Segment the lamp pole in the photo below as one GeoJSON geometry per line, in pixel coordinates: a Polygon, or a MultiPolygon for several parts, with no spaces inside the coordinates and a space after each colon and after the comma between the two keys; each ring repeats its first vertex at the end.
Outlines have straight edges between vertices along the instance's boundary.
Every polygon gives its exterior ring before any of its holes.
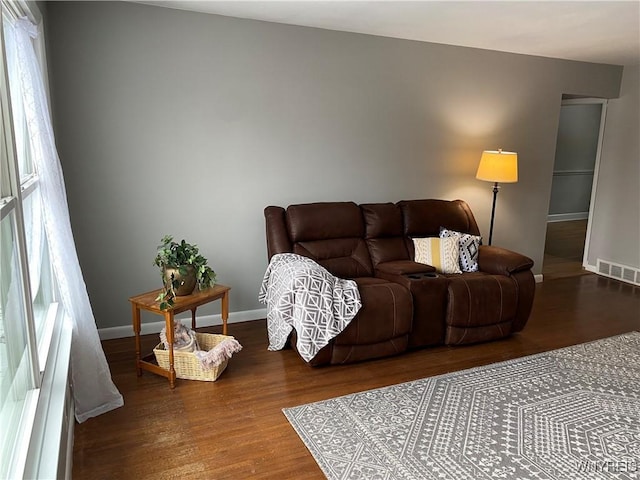
{"type": "Polygon", "coordinates": [[[493,199],[490,224],[490,229],[488,245],[492,245],[492,238],[494,222],[496,202],[499,189],[500,188],[498,182],[494,182],[493,191],[493,199]]]}

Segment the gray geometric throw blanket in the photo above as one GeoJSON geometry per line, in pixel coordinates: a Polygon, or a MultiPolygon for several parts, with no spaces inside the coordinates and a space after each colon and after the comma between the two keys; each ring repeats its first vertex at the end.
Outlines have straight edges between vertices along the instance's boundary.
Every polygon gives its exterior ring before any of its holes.
{"type": "Polygon", "coordinates": [[[305,361],[310,361],[333,338],[345,329],[361,307],[361,302],[357,284],[353,281],[335,277],[323,267],[310,258],[291,253],[273,255],[265,274],[257,300],[267,305],[267,324],[269,340],[269,350],[279,350],[284,347],[291,331],[295,328],[297,335],[297,350],[305,361]]]}

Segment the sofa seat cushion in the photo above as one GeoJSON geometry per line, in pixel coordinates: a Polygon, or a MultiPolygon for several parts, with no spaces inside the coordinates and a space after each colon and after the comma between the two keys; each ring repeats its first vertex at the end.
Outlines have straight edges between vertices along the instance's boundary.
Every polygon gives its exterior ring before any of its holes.
{"type": "Polygon", "coordinates": [[[378,264],[376,268],[377,272],[381,272],[385,274],[396,275],[402,275],[435,272],[435,268],[433,266],[408,260],[397,260],[395,261],[391,261],[378,264]]]}
{"type": "Polygon", "coordinates": [[[518,291],[516,283],[509,277],[478,272],[476,273],[458,275],[449,277],[446,319],[447,330],[445,337],[445,343],[449,344],[472,343],[505,337],[511,333],[511,325],[517,313],[518,297],[518,291]]]}
{"type": "Polygon", "coordinates": [[[345,329],[335,339],[335,345],[358,345],[375,344],[406,335],[410,332],[412,323],[413,311],[411,294],[407,289],[398,284],[381,279],[370,277],[354,278],[358,286],[361,298],[362,306],[357,315],[345,329]]]}

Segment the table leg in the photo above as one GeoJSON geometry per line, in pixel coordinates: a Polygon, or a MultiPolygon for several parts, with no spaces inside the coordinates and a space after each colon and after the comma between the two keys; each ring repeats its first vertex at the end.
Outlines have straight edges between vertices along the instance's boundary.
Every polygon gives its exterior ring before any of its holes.
{"type": "Polygon", "coordinates": [[[132,303],[132,309],[133,327],[135,339],[136,361],[136,368],[137,376],[142,376],[142,370],[140,367],[141,344],[140,335],[141,325],[140,310],[138,306],[132,303]]]}
{"type": "Polygon", "coordinates": [[[192,315],[192,330],[195,330],[196,328],[196,308],[192,308],[194,309],[191,309],[192,315]]]}
{"type": "Polygon", "coordinates": [[[229,310],[229,291],[226,291],[223,295],[221,302],[221,316],[223,324],[223,335],[227,335],[227,325],[229,310]]]}
{"type": "Polygon", "coordinates": [[[168,377],[171,389],[175,388],[175,384],[176,374],[174,367],[174,315],[172,310],[165,312],[166,335],[168,344],[169,358],[169,375],[168,377]]]}

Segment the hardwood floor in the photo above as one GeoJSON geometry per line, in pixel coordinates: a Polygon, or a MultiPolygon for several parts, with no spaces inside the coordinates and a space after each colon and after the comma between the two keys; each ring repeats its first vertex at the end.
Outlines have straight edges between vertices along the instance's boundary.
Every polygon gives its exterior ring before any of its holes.
{"type": "MultiPolygon", "coordinates": [[[[77,425],[75,431],[73,478],[78,479],[299,479],[322,479],[323,474],[282,413],[283,408],[527,355],[640,329],[640,288],[591,274],[553,280],[538,284],[531,319],[522,332],[504,340],[465,347],[439,347],[415,351],[395,357],[351,365],[310,368],[291,350],[268,352],[265,321],[230,324],[229,329],[245,348],[230,360],[228,368],[216,382],[178,381],[175,390],[170,390],[166,379],[146,372],[138,378],[134,370],[134,338],[104,341],[104,346],[114,380],[126,400],[124,407],[77,425]]],[[[143,349],[150,351],[158,341],[158,335],[143,336],[143,349]]],[[[219,332],[218,327],[203,330],[219,332]]]]}
{"type": "Polygon", "coordinates": [[[582,266],[587,225],[587,220],[575,220],[573,221],[553,222],[547,224],[545,248],[542,272],[545,280],[585,274],[588,273],[582,266]]]}

